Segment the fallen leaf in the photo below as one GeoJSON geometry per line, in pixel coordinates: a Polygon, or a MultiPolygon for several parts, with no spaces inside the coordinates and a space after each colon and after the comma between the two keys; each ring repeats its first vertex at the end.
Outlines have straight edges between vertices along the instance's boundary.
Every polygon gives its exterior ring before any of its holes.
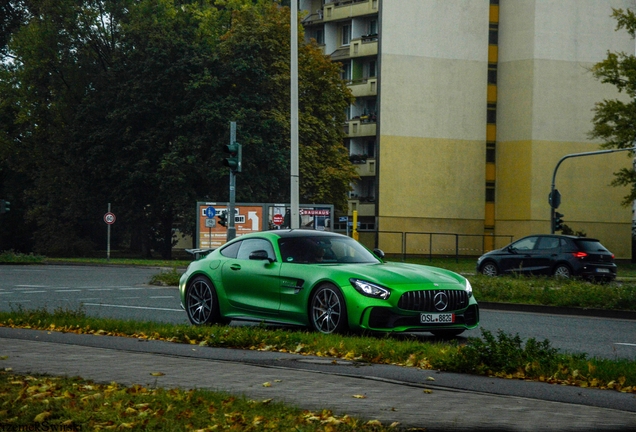
{"type": "Polygon", "coordinates": [[[266,382],[261,385],[264,387],[270,387],[273,385],[269,382],[266,382]]]}
{"type": "Polygon", "coordinates": [[[426,389],[422,391],[427,394],[431,394],[433,391],[429,389],[426,389]]]}
{"type": "Polygon", "coordinates": [[[151,372],[150,375],[153,376],[164,376],[165,374],[166,373],[158,372],[151,372]]]}
{"type": "Polygon", "coordinates": [[[39,414],[34,418],[34,422],[39,423],[40,423],[44,422],[47,418],[51,416],[51,412],[47,411],[45,411],[39,414]]]}
{"type": "Polygon", "coordinates": [[[354,397],[352,398],[362,399],[366,399],[367,397],[365,395],[361,395],[357,394],[352,396],[354,397]]]}

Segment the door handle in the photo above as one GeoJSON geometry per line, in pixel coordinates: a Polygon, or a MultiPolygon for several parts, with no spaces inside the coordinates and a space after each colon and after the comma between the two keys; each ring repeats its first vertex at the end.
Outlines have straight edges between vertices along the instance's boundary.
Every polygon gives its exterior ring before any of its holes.
{"type": "Polygon", "coordinates": [[[230,267],[232,270],[237,271],[241,269],[241,268],[240,264],[232,264],[230,267]]]}

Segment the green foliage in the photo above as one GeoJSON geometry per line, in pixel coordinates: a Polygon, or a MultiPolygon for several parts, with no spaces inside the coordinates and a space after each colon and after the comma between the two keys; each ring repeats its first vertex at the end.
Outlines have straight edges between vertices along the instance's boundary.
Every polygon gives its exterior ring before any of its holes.
{"type": "Polygon", "coordinates": [[[31,254],[16,253],[15,251],[11,250],[9,251],[0,251],[0,263],[20,264],[43,263],[45,259],[45,257],[37,255],[31,254]]]}
{"type": "MultiPolygon", "coordinates": [[[[589,133],[589,137],[593,139],[600,139],[604,141],[603,148],[631,148],[636,137],[634,130],[636,118],[636,57],[633,52],[628,54],[623,52],[608,52],[606,59],[594,65],[591,69],[593,76],[601,82],[613,85],[620,93],[624,93],[629,97],[618,99],[606,99],[595,104],[593,121],[594,127],[589,133]]],[[[612,182],[612,186],[630,186],[630,194],[624,197],[622,204],[626,206],[631,205],[636,198],[636,175],[633,169],[623,168],[615,173],[615,178],[612,182]]],[[[613,9],[613,16],[617,21],[617,30],[626,30],[633,38],[636,27],[636,16],[631,10],[613,9]]]]}
{"type": "Polygon", "coordinates": [[[621,281],[604,284],[597,284],[575,279],[563,280],[545,277],[506,276],[494,278],[481,275],[469,277],[476,298],[480,301],[491,302],[541,305],[565,307],[636,311],[636,281],[621,281]]]}
{"type": "Polygon", "coordinates": [[[526,341],[525,346],[519,335],[512,336],[500,330],[495,338],[491,332],[482,329],[482,338],[469,338],[466,344],[453,353],[447,361],[441,362],[447,367],[458,372],[485,374],[496,372],[507,374],[516,372],[520,370],[537,375],[549,373],[557,369],[559,363],[562,359],[557,349],[551,347],[549,341],[538,342],[533,338],[526,341]]]}
{"type": "MultiPolygon", "coordinates": [[[[229,142],[229,123],[238,122],[237,138],[244,148],[243,171],[237,182],[237,201],[289,202],[289,30],[289,10],[267,0],[176,2],[169,0],[133,0],[98,2],[90,0],[44,0],[40,2],[14,1],[0,21],[7,33],[0,38],[0,122],[0,189],[16,186],[11,200],[23,213],[10,216],[21,223],[24,218],[33,226],[34,249],[50,256],[89,256],[93,250],[104,247],[104,225],[101,219],[108,202],[117,216],[111,243],[149,256],[153,249],[169,260],[177,225],[182,233],[193,233],[196,221],[192,205],[199,200],[227,201],[227,170],[221,164],[221,147],[229,142]]],[[[300,44],[299,63],[301,101],[300,132],[301,203],[326,202],[344,209],[349,185],[356,176],[343,145],[344,108],[351,102],[351,94],[339,77],[338,69],[315,46],[300,44]]]]}

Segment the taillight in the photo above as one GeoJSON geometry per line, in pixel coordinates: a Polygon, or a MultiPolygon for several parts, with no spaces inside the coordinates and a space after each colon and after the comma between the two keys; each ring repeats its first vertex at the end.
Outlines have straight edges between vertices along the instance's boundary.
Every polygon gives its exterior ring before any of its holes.
{"type": "Polygon", "coordinates": [[[580,251],[578,252],[573,253],[573,256],[576,258],[580,258],[578,259],[584,258],[589,255],[585,252],[580,251]]]}

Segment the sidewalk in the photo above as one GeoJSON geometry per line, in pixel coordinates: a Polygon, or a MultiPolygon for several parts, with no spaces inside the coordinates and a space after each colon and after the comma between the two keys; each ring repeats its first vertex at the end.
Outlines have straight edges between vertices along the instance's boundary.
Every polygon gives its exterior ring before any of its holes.
{"type": "MultiPolygon", "coordinates": [[[[17,374],[40,373],[68,376],[78,376],[104,383],[117,382],[124,385],[138,384],[151,387],[175,388],[200,388],[223,391],[256,399],[272,398],[298,407],[313,410],[330,409],[339,414],[346,414],[369,420],[376,419],[386,425],[398,421],[402,428],[424,428],[428,431],[469,430],[550,431],[595,431],[636,430],[636,395],[590,389],[577,389],[538,384],[546,392],[574,391],[582,401],[598,398],[620,398],[623,409],[542,400],[538,399],[449,388],[435,383],[444,381],[436,371],[417,371],[419,378],[409,381],[392,378],[410,368],[382,367],[356,368],[356,374],[327,372],[323,369],[310,370],[311,363],[325,363],[325,358],[296,356],[289,354],[217,349],[154,341],[150,343],[133,339],[86,335],[64,334],[31,330],[0,328],[0,357],[8,357],[0,363],[1,368],[10,368],[17,374]],[[248,358],[263,358],[263,364],[253,364],[248,358]],[[292,367],[290,359],[295,363],[302,362],[304,368],[292,367]],[[163,372],[164,376],[151,376],[152,372],[163,372]],[[435,377],[435,382],[427,380],[426,376],[435,377]],[[272,383],[271,387],[262,386],[266,382],[272,383]],[[365,394],[365,399],[352,397],[365,394]]],[[[482,378],[482,384],[491,385],[501,383],[510,386],[538,385],[517,381],[482,378]]]]}

